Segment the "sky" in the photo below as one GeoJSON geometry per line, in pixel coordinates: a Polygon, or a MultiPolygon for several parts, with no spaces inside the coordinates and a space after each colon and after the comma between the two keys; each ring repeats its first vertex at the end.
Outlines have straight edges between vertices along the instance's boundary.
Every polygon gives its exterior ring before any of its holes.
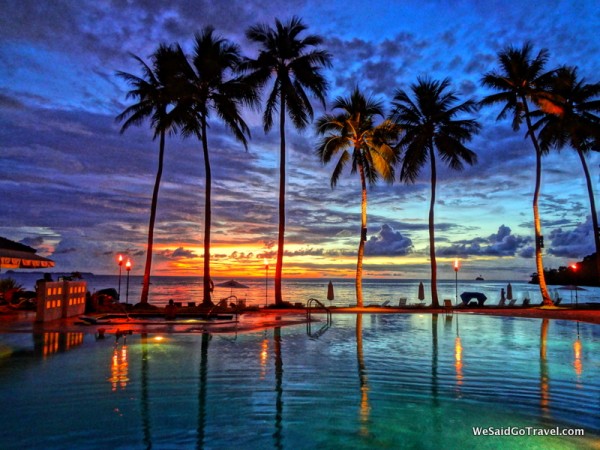
{"type": "MultiPolygon", "coordinates": [[[[178,43],[191,54],[194,33],[211,24],[220,35],[240,45],[243,55],[254,58],[258,48],[246,40],[244,30],[253,25],[298,16],[308,25],[308,32],[323,37],[323,48],[332,55],[332,67],[324,72],[329,84],[327,109],[336,96],[347,96],[355,85],[388,106],[397,88],[407,90],[419,77],[448,78],[461,100],[480,99],[488,93],[479,83],[484,73],[497,68],[497,53],[509,45],[519,47],[530,40],[536,52],[545,47],[549,52],[548,70],[563,64],[576,65],[587,82],[600,82],[599,1],[411,0],[252,1],[156,0],[74,1],[0,0],[0,236],[27,244],[56,262],[55,270],[118,274],[117,255],[122,253],[133,262],[132,274],[143,274],[151,197],[158,161],[158,144],[148,123],[122,133],[115,117],[132,103],[126,97],[128,86],[115,73],[121,71],[142,75],[132,53],[147,61],[160,43],[178,43]]],[[[533,227],[534,151],[523,129],[514,133],[509,120],[496,120],[500,108],[489,107],[473,114],[483,128],[467,146],[478,155],[478,164],[456,173],[439,166],[436,210],[436,245],[439,278],[454,278],[452,261],[461,258],[460,277],[526,281],[534,270],[533,227]]],[[[264,258],[274,269],[277,237],[279,138],[276,125],[268,135],[263,130],[260,111],[243,111],[252,134],[247,151],[213,118],[208,135],[213,175],[212,276],[265,276],[264,258]]],[[[313,124],[301,132],[287,127],[287,211],[284,277],[354,277],[360,226],[360,183],[357,174],[344,173],[334,190],[329,184],[333,166],[323,166],[315,154],[316,140],[313,124]]],[[[167,139],[164,172],[159,195],[152,274],[192,276],[202,275],[203,239],[204,169],[200,142],[174,135],[167,139]]],[[[428,209],[431,190],[427,168],[414,184],[378,184],[368,190],[368,224],[364,276],[406,279],[429,277],[428,209]]],[[[568,148],[544,157],[540,212],[545,239],[544,266],[564,266],[594,252],[589,203],[582,168],[575,152],[568,148]]],[[[599,193],[600,155],[588,156],[596,197],[599,193]]],[[[317,117],[326,112],[317,101],[313,103],[317,117]]]]}

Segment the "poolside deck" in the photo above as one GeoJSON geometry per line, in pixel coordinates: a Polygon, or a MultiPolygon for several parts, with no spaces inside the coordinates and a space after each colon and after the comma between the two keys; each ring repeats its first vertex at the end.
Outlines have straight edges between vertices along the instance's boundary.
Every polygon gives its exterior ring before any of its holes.
{"type": "MultiPolygon", "coordinates": [[[[198,315],[181,311],[175,321],[167,321],[157,316],[156,312],[147,316],[137,313],[135,317],[114,318],[108,322],[95,324],[82,322],[79,318],[62,319],[43,323],[35,323],[35,312],[25,311],[18,311],[0,314],[0,333],[65,332],[82,332],[94,334],[103,328],[105,333],[111,334],[117,331],[139,333],[234,333],[255,331],[277,327],[307,323],[306,309],[302,308],[277,309],[273,308],[261,308],[263,309],[245,311],[240,315],[240,319],[207,321],[199,319],[198,315]]],[[[600,324],[600,309],[579,304],[578,307],[493,307],[454,308],[454,314],[470,314],[572,320],[600,324]]],[[[384,307],[371,306],[362,308],[354,307],[336,307],[329,309],[334,314],[444,314],[444,308],[435,309],[428,307],[384,307]]],[[[320,309],[313,309],[313,320],[325,320],[320,309]]]]}

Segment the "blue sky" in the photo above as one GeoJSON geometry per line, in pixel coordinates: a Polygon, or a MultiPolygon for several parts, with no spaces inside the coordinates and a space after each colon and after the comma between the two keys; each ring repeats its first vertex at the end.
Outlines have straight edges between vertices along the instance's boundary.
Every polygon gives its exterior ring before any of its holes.
{"type": "MultiPolygon", "coordinates": [[[[438,79],[449,78],[462,99],[479,99],[487,93],[480,85],[482,75],[496,67],[496,53],[506,46],[532,42],[536,51],[546,47],[550,53],[549,69],[561,64],[578,65],[580,75],[590,82],[600,81],[600,46],[597,36],[600,14],[597,1],[401,1],[317,1],[291,2],[281,1],[61,1],[49,2],[0,0],[0,197],[0,236],[30,244],[56,261],[56,269],[115,273],[117,253],[125,253],[134,261],[134,274],[142,271],[149,207],[159,148],[148,126],[131,129],[121,136],[115,116],[127,107],[127,86],[114,74],[118,70],[140,74],[131,52],[146,60],[161,42],[178,42],[189,53],[194,33],[207,25],[240,45],[244,54],[252,57],[257,49],[243,37],[248,26],[299,15],[314,33],[324,37],[324,48],[333,55],[333,67],[325,73],[330,84],[329,103],[338,95],[347,95],[355,84],[387,105],[396,89],[407,89],[420,75],[438,79]]],[[[453,277],[451,259],[461,257],[464,277],[524,280],[534,271],[532,211],[534,153],[523,132],[512,132],[510,121],[495,122],[499,109],[489,108],[476,113],[483,130],[468,146],[478,154],[479,164],[460,173],[440,170],[436,210],[438,262],[442,279],[453,277]]],[[[214,181],[213,222],[213,270],[222,276],[261,275],[265,256],[273,264],[277,233],[278,133],[263,134],[260,113],[246,111],[244,115],[253,132],[247,153],[217,122],[212,122],[209,134],[214,181]]],[[[360,223],[360,187],[356,176],[346,173],[333,191],[329,183],[332,167],[323,167],[314,154],[316,140],[312,127],[301,133],[288,128],[288,209],[285,276],[353,276],[360,223]]],[[[427,219],[430,190],[428,170],[413,184],[378,185],[369,190],[369,237],[364,269],[367,277],[425,278],[429,277],[427,219]]],[[[165,170],[159,200],[154,274],[201,274],[204,183],[200,144],[174,136],[167,141],[165,170]]],[[[567,149],[544,158],[540,209],[546,244],[545,264],[556,268],[594,252],[587,195],[580,163],[573,151],[567,149]]],[[[598,154],[588,158],[597,195],[600,175],[598,154]]],[[[315,102],[317,116],[324,110],[315,102]]]]}

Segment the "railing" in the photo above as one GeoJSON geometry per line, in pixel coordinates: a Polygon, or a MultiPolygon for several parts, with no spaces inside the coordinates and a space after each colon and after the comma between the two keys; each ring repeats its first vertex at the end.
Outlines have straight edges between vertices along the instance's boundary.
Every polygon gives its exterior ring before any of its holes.
{"type": "Polygon", "coordinates": [[[307,321],[307,333],[309,337],[315,338],[319,338],[330,327],[332,323],[332,319],[331,310],[318,300],[313,298],[310,298],[307,303],[306,309],[307,321]],[[312,311],[315,306],[313,305],[317,305],[320,309],[325,310],[327,318],[326,322],[320,329],[315,332],[312,332],[312,311]]]}

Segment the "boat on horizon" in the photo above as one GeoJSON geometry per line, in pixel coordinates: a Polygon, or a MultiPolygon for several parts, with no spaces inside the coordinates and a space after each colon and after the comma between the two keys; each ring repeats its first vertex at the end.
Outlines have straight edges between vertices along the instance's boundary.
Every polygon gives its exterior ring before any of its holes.
{"type": "Polygon", "coordinates": [[[484,281],[484,278],[480,275],[474,279],[477,281],[484,281]]]}

